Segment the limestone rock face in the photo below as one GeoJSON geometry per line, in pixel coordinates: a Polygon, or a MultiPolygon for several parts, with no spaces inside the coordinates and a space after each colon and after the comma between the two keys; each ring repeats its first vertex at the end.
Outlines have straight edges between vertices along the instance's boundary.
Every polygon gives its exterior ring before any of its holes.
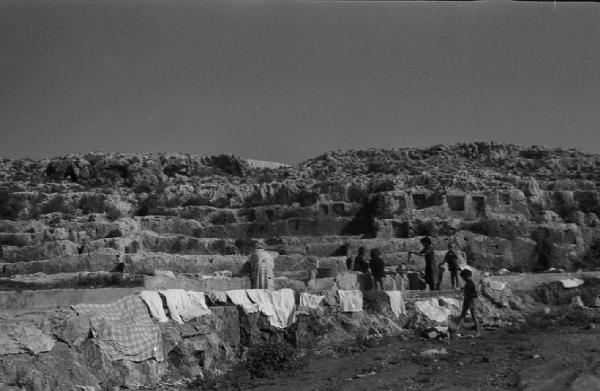
{"type": "Polygon", "coordinates": [[[600,265],[600,197],[598,188],[600,156],[570,150],[491,143],[470,143],[426,148],[373,149],[357,151],[332,151],[293,166],[252,161],[229,155],[91,153],[70,155],[36,161],[27,159],[0,160],[0,277],[11,279],[18,275],[124,271],[136,274],[151,274],[157,269],[210,276],[225,269],[240,277],[247,273],[244,259],[259,240],[280,254],[276,261],[276,276],[306,284],[316,264],[317,278],[333,277],[345,271],[346,258],[355,256],[358,247],[379,248],[391,268],[405,262],[418,272],[422,258],[407,259],[408,251],[420,251],[420,238],[431,236],[440,261],[449,242],[465,257],[464,261],[484,272],[506,268],[510,271],[544,270],[549,268],[576,269],[600,265]]]}
{"type": "MultiPolygon", "coordinates": [[[[367,260],[372,249],[378,248],[388,268],[384,286],[420,288],[424,259],[413,253],[421,251],[421,238],[431,236],[436,263],[443,261],[449,244],[453,244],[461,266],[476,270],[475,279],[489,271],[523,272],[553,268],[572,270],[600,267],[600,156],[569,150],[490,143],[472,143],[447,146],[328,152],[294,166],[246,160],[232,155],[89,153],[38,160],[0,158],[0,306],[6,309],[37,308],[84,301],[95,302],[140,290],[173,288],[212,291],[248,288],[249,255],[259,244],[276,253],[274,270],[276,287],[321,294],[329,307],[338,304],[338,290],[372,289],[371,275],[351,270],[359,248],[364,247],[367,260]],[[396,272],[406,266],[406,282],[396,272]]],[[[301,344],[333,327],[333,334],[347,335],[346,328],[318,323],[318,315],[301,314],[293,335],[274,334],[265,315],[243,313],[234,306],[211,307],[214,316],[182,325],[160,324],[165,362],[110,362],[89,337],[89,321],[66,309],[54,310],[36,323],[0,329],[0,346],[7,354],[0,357],[0,378],[31,390],[72,389],[72,385],[108,389],[112,386],[152,386],[168,373],[185,378],[223,369],[237,347],[275,338],[297,339],[301,344]]],[[[527,305],[523,297],[487,284],[481,293],[494,302],[481,312],[490,319],[501,308],[520,309],[527,305]]],[[[568,304],[578,294],[586,306],[593,305],[597,297],[586,297],[577,287],[569,290],[553,285],[539,291],[548,303],[568,304]]],[[[459,308],[449,300],[421,305],[421,315],[443,323],[459,308]]],[[[371,330],[372,323],[368,316],[343,317],[345,323],[371,330]]],[[[571,388],[586,388],[596,379],[581,377],[571,388]]],[[[375,308],[385,301],[380,292],[369,292],[375,308]]],[[[442,288],[448,287],[450,273],[446,270],[442,288]]]]}

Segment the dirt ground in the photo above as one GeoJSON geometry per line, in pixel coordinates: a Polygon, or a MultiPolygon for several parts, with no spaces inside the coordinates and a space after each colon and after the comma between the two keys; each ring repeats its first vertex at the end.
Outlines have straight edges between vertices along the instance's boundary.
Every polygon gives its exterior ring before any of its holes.
{"type": "Polygon", "coordinates": [[[330,352],[330,356],[312,360],[305,369],[299,372],[261,381],[251,389],[259,391],[302,390],[319,391],[342,390],[392,390],[396,391],[413,390],[475,391],[512,390],[568,390],[571,383],[581,373],[600,375],[600,329],[578,325],[535,328],[486,330],[480,337],[472,338],[468,335],[448,342],[423,340],[418,337],[381,339],[362,351],[340,355],[330,352]],[[421,353],[429,349],[445,349],[448,353],[426,356],[421,353]]]}

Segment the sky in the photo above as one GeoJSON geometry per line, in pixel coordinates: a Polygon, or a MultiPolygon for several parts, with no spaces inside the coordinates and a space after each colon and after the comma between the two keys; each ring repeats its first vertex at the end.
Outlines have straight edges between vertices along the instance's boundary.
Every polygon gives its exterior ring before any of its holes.
{"type": "Polygon", "coordinates": [[[204,155],[230,153],[248,158],[296,163],[333,149],[387,148],[476,141],[492,141],[580,148],[584,151],[600,153],[600,3],[553,3],[494,1],[462,2],[183,0],[0,0],[0,158],[46,158],[74,152],[186,152],[204,155]]]}

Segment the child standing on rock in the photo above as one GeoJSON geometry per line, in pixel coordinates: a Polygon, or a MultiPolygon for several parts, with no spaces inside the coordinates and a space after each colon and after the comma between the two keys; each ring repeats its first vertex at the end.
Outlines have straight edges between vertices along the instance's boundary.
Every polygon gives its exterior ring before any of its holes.
{"type": "Polygon", "coordinates": [[[464,319],[466,316],[468,311],[470,311],[472,319],[475,325],[476,336],[480,336],[480,330],[477,315],[478,295],[476,285],[472,278],[472,272],[468,269],[463,269],[460,273],[460,277],[465,281],[464,290],[464,296],[462,312],[459,318],[459,321],[456,327],[456,333],[459,333],[464,319]]]}
{"type": "Polygon", "coordinates": [[[425,257],[425,281],[430,291],[434,291],[438,289],[437,279],[438,275],[438,270],[436,270],[435,251],[433,246],[432,241],[429,237],[423,237],[420,241],[423,247],[423,249],[419,252],[415,252],[409,251],[409,257],[411,254],[425,257]]]}
{"type": "Polygon", "coordinates": [[[439,266],[441,275],[439,279],[438,286],[442,285],[441,284],[444,268],[443,264],[447,264],[450,275],[451,287],[452,289],[459,288],[458,277],[459,264],[458,263],[458,256],[454,250],[454,246],[451,242],[448,245],[448,251],[447,251],[443,261],[439,266]]]}
{"type": "Polygon", "coordinates": [[[385,267],[385,261],[381,258],[381,254],[379,248],[375,248],[371,250],[371,259],[369,265],[372,273],[373,279],[373,290],[384,290],[383,284],[383,280],[386,276],[385,267]]]}

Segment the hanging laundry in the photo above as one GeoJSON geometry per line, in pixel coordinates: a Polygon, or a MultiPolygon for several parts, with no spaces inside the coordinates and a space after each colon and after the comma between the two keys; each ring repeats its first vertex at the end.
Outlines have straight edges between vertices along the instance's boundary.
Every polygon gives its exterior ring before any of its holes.
{"type": "Polygon", "coordinates": [[[227,301],[227,296],[225,291],[211,291],[207,294],[209,298],[213,303],[226,303],[227,301]]]}
{"type": "Polygon", "coordinates": [[[246,291],[251,300],[258,305],[258,308],[261,313],[269,317],[269,321],[272,326],[279,328],[285,328],[295,321],[295,295],[293,290],[288,288],[277,291],[272,291],[264,289],[251,289],[246,291]]]}
{"type": "Polygon", "coordinates": [[[167,322],[168,318],[165,313],[163,306],[163,302],[158,292],[156,291],[147,290],[139,293],[140,296],[147,306],[150,313],[152,317],[160,322],[167,322]]]}
{"type": "Polygon", "coordinates": [[[359,312],[363,310],[363,298],[361,290],[338,290],[340,301],[341,307],[343,312],[359,312]]]}
{"type": "Polygon", "coordinates": [[[244,311],[249,314],[258,312],[258,306],[250,301],[247,292],[243,289],[238,290],[231,290],[226,292],[226,294],[229,299],[234,304],[242,307],[244,311]]]}
{"type": "Polygon", "coordinates": [[[275,315],[275,310],[272,301],[272,297],[269,293],[270,291],[266,289],[250,289],[246,291],[251,300],[258,306],[258,310],[265,315],[271,317],[275,315]]]}
{"type": "Polygon", "coordinates": [[[295,300],[295,294],[293,290],[288,288],[286,288],[276,291],[270,291],[269,293],[272,298],[272,304],[275,311],[275,316],[270,318],[270,322],[273,327],[284,328],[289,326],[295,322],[295,311],[296,307],[295,300]]]}
{"type": "Polygon", "coordinates": [[[170,317],[180,324],[196,317],[211,314],[211,312],[206,305],[203,292],[187,291],[180,289],[170,289],[168,290],[161,290],[159,293],[165,297],[170,317]]]}
{"type": "Polygon", "coordinates": [[[406,314],[405,304],[403,298],[402,291],[384,291],[389,298],[392,312],[398,317],[402,314],[402,316],[406,314]]]}
{"type": "Polygon", "coordinates": [[[134,361],[143,361],[154,357],[158,361],[163,361],[162,340],[159,326],[152,321],[147,308],[140,296],[127,296],[113,303],[105,304],[80,304],[72,307],[80,315],[89,317],[92,332],[95,342],[111,361],[123,359],[134,361]]]}
{"type": "Polygon", "coordinates": [[[314,309],[318,309],[320,306],[325,297],[322,295],[317,295],[306,292],[301,292],[300,295],[299,302],[299,306],[314,309]]]}

